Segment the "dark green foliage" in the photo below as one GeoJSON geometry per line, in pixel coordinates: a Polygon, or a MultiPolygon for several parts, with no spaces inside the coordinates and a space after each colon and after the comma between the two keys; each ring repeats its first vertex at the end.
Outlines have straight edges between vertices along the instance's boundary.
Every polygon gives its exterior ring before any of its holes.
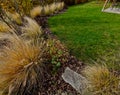
{"type": "Polygon", "coordinates": [[[51,63],[53,72],[56,72],[59,68],[60,66],[66,63],[67,63],[69,55],[68,51],[64,45],[58,40],[54,39],[48,39],[47,43],[48,51],[46,59],[47,58],[48,58],[48,62],[50,62],[51,63]]]}

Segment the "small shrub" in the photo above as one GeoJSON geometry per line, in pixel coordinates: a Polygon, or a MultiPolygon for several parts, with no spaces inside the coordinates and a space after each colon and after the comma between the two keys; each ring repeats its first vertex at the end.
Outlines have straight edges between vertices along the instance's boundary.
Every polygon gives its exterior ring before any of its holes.
{"type": "Polygon", "coordinates": [[[61,65],[65,64],[68,60],[68,58],[69,54],[67,50],[64,46],[65,45],[61,44],[62,43],[58,40],[54,39],[48,39],[46,43],[48,48],[48,50],[47,54],[48,62],[50,62],[52,64],[53,68],[53,72],[55,72],[59,69],[61,65]]]}
{"type": "Polygon", "coordinates": [[[85,68],[84,73],[87,79],[89,80],[90,84],[89,88],[91,92],[92,90],[93,94],[94,95],[119,95],[120,93],[120,80],[119,76],[115,75],[114,73],[110,72],[106,66],[94,65],[96,66],[89,66],[85,68]]]}

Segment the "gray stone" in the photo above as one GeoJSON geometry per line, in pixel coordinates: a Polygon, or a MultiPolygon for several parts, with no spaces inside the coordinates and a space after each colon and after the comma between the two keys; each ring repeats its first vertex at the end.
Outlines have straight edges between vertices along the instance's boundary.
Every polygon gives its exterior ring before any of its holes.
{"type": "Polygon", "coordinates": [[[80,74],[79,74],[72,70],[68,67],[65,69],[65,71],[62,75],[63,80],[67,83],[71,85],[76,91],[82,95],[83,95],[83,94],[85,91],[87,87],[88,82],[85,77],[84,77],[80,74]]]}
{"type": "Polygon", "coordinates": [[[101,11],[105,12],[112,13],[120,14],[120,8],[108,8],[104,10],[101,11]]]}

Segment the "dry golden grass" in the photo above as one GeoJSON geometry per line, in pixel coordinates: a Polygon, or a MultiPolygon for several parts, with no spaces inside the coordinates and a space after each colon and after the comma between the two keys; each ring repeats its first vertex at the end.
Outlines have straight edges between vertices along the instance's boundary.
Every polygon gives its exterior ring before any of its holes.
{"type": "Polygon", "coordinates": [[[50,8],[50,12],[53,13],[56,11],[56,4],[54,3],[53,2],[50,6],[49,4],[50,8]]]}
{"type": "Polygon", "coordinates": [[[40,26],[38,25],[36,21],[30,18],[26,17],[24,18],[27,22],[27,24],[23,27],[22,28],[22,35],[21,36],[25,38],[27,38],[31,40],[41,39],[40,38],[40,37],[42,34],[42,30],[40,26]]]}
{"type": "Polygon", "coordinates": [[[39,6],[35,7],[30,11],[30,13],[31,17],[34,18],[38,16],[42,15],[42,11],[43,7],[39,6]]]}
{"type": "Polygon", "coordinates": [[[17,36],[14,31],[14,30],[11,29],[11,33],[7,34],[0,35],[0,38],[6,38],[10,41],[10,45],[5,47],[1,50],[0,55],[0,90],[2,93],[2,95],[17,95],[18,92],[19,94],[20,95],[28,95],[28,93],[31,93],[31,95],[38,95],[40,92],[44,78],[44,72],[46,72],[45,69],[46,68],[43,63],[44,59],[43,56],[45,55],[44,50],[46,49],[45,45],[46,46],[44,42],[40,42],[40,40],[39,40],[41,37],[42,31],[41,27],[37,24],[35,20],[34,20],[30,18],[26,17],[24,18],[26,21],[25,26],[22,26],[22,35],[17,36]],[[31,43],[28,43],[27,40],[35,40],[31,43]],[[26,40],[24,38],[30,38],[26,40]]]}
{"type": "Polygon", "coordinates": [[[84,73],[89,81],[90,83],[90,87],[89,87],[90,89],[93,93],[93,95],[120,95],[120,90],[119,86],[120,80],[119,76],[116,75],[109,71],[107,67],[105,66],[96,65],[94,66],[89,66],[85,68],[84,73]]]}
{"type": "Polygon", "coordinates": [[[19,14],[15,12],[13,13],[8,12],[6,13],[11,20],[16,22],[18,24],[22,24],[22,20],[20,14],[19,14]]]}
{"type": "Polygon", "coordinates": [[[5,33],[5,32],[9,32],[11,30],[9,26],[3,22],[1,20],[0,23],[0,32],[5,33]]]}
{"type": "Polygon", "coordinates": [[[56,8],[58,12],[59,11],[63,9],[64,7],[64,2],[59,2],[56,4],[56,8]]]}
{"type": "MultiPolygon", "coordinates": [[[[39,67],[43,64],[40,63],[42,63],[40,58],[42,54],[43,50],[41,50],[42,44],[40,45],[36,45],[25,43],[22,39],[15,35],[13,35],[9,37],[9,40],[13,43],[11,47],[5,47],[2,53],[1,55],[0,53],[0,63],[1,61],[0,68],[0,91],[2,91],[8,93],[12,93],[8,95],[13,95],[13,93],[14,92],[16,93],[22,89],[23,89],[24,92],[24,86],[26,86],[26,88],[29,88],[28,90],[26,89],[26,93],[28,93],[27,91],[30,90],[31,90],[27,83],[26,81],[31,81],[30,82],[31,86],[36,85],[38,84],[36,82],[38,78],[39,81],[41,81],[37,75],[43,74],[41,73],[40,73],[42,69],[39,67]],[[35,72],[35,68],[36,66],[36,70],[38,69],[38,71],[36,71],[35,72]],[[20,88],[19,85],[22,85],[20,88]],[[29,74],[30,76],[27,75],[29,74]],[[30,77],[31,75],[31,78],[29,78],[30,77]],[[13,90],[11,89],[15,89],[13,90]],[[10,91],[12,90],[12,92],[10,91]]],[[[40,84],[38,82],[39,86],[40,84]]],[[[22,92],[23,91],[19,92],[22,93],[22,92]]],[[[22,95],[21,93],[20,95],[22,95]]]]}
{"type": "Polygon", "coordinates": [[[44,6],[44,15],[50,15],[51,14],[49,5],[45,5],[47,6],[44,6]]]}
{"type": "Polygon", "coordinates": [[[65,3],[63,2],[61,2],[61,9],[63,9],[65,5],[65,3]]]}

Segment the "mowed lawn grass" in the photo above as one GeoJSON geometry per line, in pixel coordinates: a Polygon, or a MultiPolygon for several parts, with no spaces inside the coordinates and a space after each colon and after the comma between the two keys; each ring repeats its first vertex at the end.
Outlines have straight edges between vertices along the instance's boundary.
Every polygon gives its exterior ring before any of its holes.
{"type": "Polygon", "coordinates": [[[118,14],[102,13],[101,11],[103,4],[98,4],[94,1],[95,2],[91,2],[84,4],[77,5],[69,7],[67,11],[63,14],[56,16],[50,18],[49,21],[50,28],[54,34],[58,36],[58,37],[67,47],[70,51],[71,53],[84,62],[90,62],[90,60],[92,60],[96,61],[100,57],[105,55],[109,55],[110,52],[115,53],[112,51],[116,51],[119,47],[120,43],[120,15],[118,14]]]}

